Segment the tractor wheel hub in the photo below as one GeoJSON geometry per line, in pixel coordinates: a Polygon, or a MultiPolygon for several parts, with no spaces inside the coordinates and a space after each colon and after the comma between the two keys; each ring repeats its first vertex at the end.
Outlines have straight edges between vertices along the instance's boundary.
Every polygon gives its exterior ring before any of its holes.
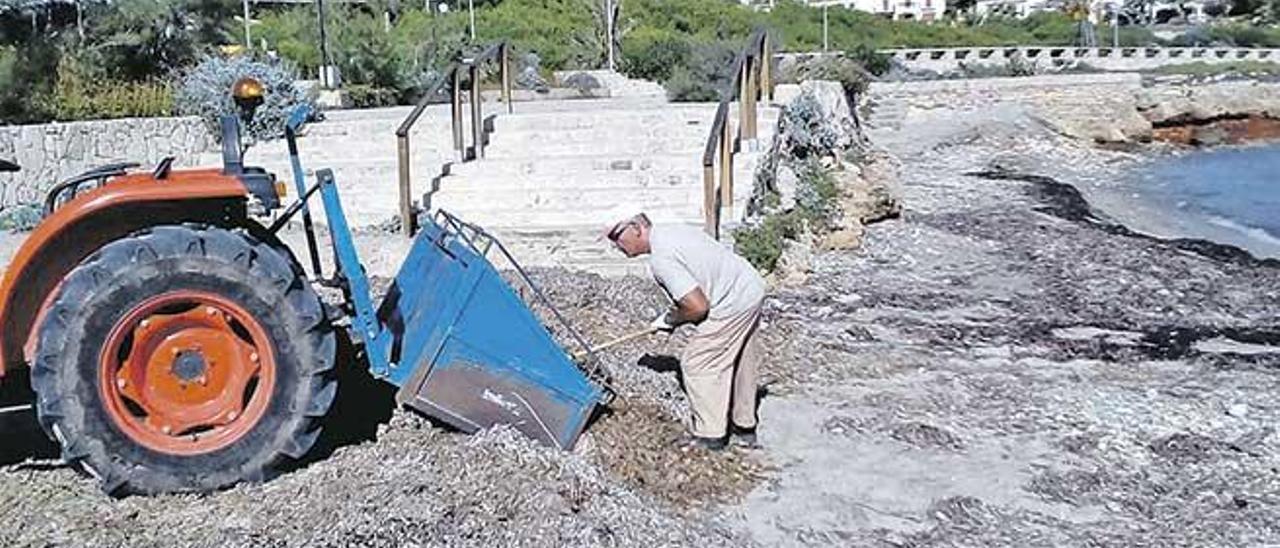
{"type": "Polygon", "coordinates": [[[207,365],[203,354],[198,351],[182,351],[175,359],[171,371],[180,380],[186,382],[195,382],[205,376],[207,369],[207,365]]]}

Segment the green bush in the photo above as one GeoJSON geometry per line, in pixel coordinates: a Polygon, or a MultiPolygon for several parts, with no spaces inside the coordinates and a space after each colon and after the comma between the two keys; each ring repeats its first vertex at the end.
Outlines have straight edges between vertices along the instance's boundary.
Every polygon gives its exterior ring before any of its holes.
{"type": "Polygon", "coordinates": [[[670,100],[677,102],[698,102],[719,101],[732,84],[734,65],[738,51],[741,46],[727,42],[712,42],[695,45],[690,55],[688,64],[675,67],[668,81],[664,84],[670,100]]]}
{"type": "Polygon", "coordinates": [[[692,45],[688,39],[668,30],[643,28],[629,34],[622,43],[620,71],[630,77],[660,82],[664,82],[670,79],[674,67],[686,65],[692,54],[692,45]]]}
{"type": "Polygon", "coordinates": [[[1209,34],[1213,41],[1231,46],[1242,47],[1262,47],[1269,48],[1280,47],[1280,28],[1269,26],[1259,26],[1230,24],[1210,27],[1209,34]]]}
{"type": "Polygon", "coordinates": [[[868,86],[871,74],[858,62],[846,57],[833,55],[818,57],[797,67],[796,75],[797,81],[814,80],[825,80],[839,82],[852,103],[853,97],[862,93],[868,86]]]}
{"type": "Polygon", "coordinates": [[[0,121],[17,121],[27,109],[26,102],[27,95],[22,92],[17,68],[21,62],[21,57],[17,48],[0,46],[0,121]]]}
{"type": "Polygon", "coordinates": [[[122,81],[86,81],[77,77],[60,74],[51,101],[45,109],[54,119],[65,121],[122,118],[131,117],[157,117],[172,116],[175,110],[172,90],[169,84],[163,81],[138,82],[122,81]]]}
{"type": "Polygon", "coordinates": [[[356,83],[358,85],[344,86],[342,91],[347,93],[347,98],[351,103],[351,109],[377,109],[383,106],[395,106],[399,104],[401,95],[398,90],[390,90],[384,87],[377,87],[356,83]]]}
{"type": "Polygon", "coordinates": [[[393,89],[381,88],[362,84],[343,86],[353,108],[361,109],[394,106],[400,103],[400,92],[393,89]]]}
{"type": "Polygon", "coordinates": [[[744,226],[734,231],[734,245],[736,253],[743,257],[757,269],[766,273],[774,270],[785,247],[785,240],[797,238],[802,228],[800,216],[792,211],[766,216],[760,223],[753,226],[744,226]]]}
{"type": "Polygon", "coordinates": [[[796,165],[799,182],[796,191],[796,205],[792,210],[768,214],[757,224],[740,228],[734,232],[735,251],[759,270],[769,273],[775,269],[788,240],[796,240],[805,231],[822,231],[828,228],[837,211],[836,199],[839,194],[834,178],[813,159],[796,165]]]}
{"type": "Polygon", "coordinates": [[[17,47],[0,47],[0,121],[16,124],[41,122],[49,119],[49,114],[44,110],[48,102],[42,99],[52,92],[53,79],[57,72],[58,52],[56,45],[42,38],[38,37],[17,47]]]}
{"type": "Polygon", "coordinates": [[[874,48],[866,44],[858,44],[844,54],[847,58],[859,64],[867,71],[873,75],[877,76],[881,76],[889,72],[892,67],[891,56],[880,53],[874,48]]]}

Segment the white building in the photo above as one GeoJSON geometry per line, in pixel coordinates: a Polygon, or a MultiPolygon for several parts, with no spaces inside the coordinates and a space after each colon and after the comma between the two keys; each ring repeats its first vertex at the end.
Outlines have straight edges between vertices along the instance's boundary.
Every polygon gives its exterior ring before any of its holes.
{"type": "MultiPolygon", "coordinates": [[[[946,0],[807,0],[807,4],[816,7],[835,7],[853,9],[876,14],[895,19],[906,19],[926,21],[930,21],[941,18],[946,8],[946,0]]],[[[739,0],[744,4],[748,4],[766,7],[772,3],[767,0],[739,0]]]]}
{"type": "Polygon", "coordinates": [[[973,8],[974,14],[980,17],[989,15],[1022,18],[1040,12],[1056,10],[1060,2],[1051,2],[1047,0],[977,0],[973,8]]]}

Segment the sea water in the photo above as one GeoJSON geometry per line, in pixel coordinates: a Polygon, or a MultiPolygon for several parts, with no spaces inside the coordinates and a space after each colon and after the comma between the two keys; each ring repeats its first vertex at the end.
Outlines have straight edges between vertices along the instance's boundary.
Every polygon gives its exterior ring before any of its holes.
{"type": "Polygon", "coordinates": [[[1186,236],[1204,236],[1209,239],[1242,247],[1262,256],[1277,256],[1280,245],[1280,144],[1200,150],[1162,159],[1139,171],[1130,185],[1147,199],[1159,201],[1162,209],[1172,215],[1184,216],[1179,225],[1202,224],[1205,228],[1202,234],[1182,234],[1186,236]]]}

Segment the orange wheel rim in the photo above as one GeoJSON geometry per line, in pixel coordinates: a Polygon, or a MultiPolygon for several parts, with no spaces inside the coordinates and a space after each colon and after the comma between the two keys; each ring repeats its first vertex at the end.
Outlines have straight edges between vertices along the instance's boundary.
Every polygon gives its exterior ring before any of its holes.
{"type": "Polygon", "coordinates": [[[167,454],[192,455],[206,453],[227,447],[246,435],[266,413],[277,380],[274,350],[265,330],[241,305],[213,293],[183,290],[156,295],[131,309],[112,328],[99,361],[99,383],[108,416],[129,438],[150,449],[167,454]]]}

